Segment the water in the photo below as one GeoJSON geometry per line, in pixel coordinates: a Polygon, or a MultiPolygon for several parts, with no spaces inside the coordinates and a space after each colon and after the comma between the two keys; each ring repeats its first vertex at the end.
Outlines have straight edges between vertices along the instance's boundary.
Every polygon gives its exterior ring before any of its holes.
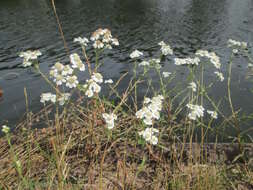
{"type": "MultiPolygon", "coordinates": [[[[222,64],[222,71],[227,77],[227,61],[230,54],[225,44],[230,37],[237,40],[251,42],[253,41],[253,0],[247,0],[132,0],[55,0],[56,6],[70,51],[80,51],[80,47],[72,42],[74,37],[83,36],[88,37],[92,31],[100,27],[111,29],[113,35],[119,39],[121,47],[106,53],[105,64],[100,70],[106,78],[118,79],[121,73],[132,69],[129,53],[136,48],[144,52],[146,57],[155,56],[159,54],[157,43],[163,39],[173,47],[176,56],[184,57],[193,54],[198,48],[216,51],[221,58],[222,64]]],[[[0,103],[0,125],[8,120],[10,125],[18,123],[25,111],[24,87],[28,91],[29,108],[35,112],[41,108],[39,97],[41,93],[50,90],[41,77],[29,69],[21,69],[21,60],[18,56],[18,52],[29,49],[40,49],[44,55],[40,59],[42,71],[47,72],[50,66],[59,60],[63,62],[67,61],[63,43],[61,39],[51,5],[49,0],[36,1],[32,0],[0,0],[0,86],[4,92],[4,96],[0,103]]],[[[251,88],[253,83],[245,76],[249,71],[245,59],[240,59],[233,67],[232,90],[232,98],[236,107],[247,113],[251,113],[253,109],[251,88]]],[[[185,80],[184,70],[174,66],[171,59],[167,59],[161,70],[172,72],[178,71],[177,80],[185,80]]],[[[217,100],[223,99],[225,91],[225,82],[215,84],[210,95],[217,100]]],[[[214,80],[213,71],[210,67],[210,71],[206,72],[207,80],[214,80]]],[[[224,105],[224,110],[229,110],[228,105],[224,105]]]]}

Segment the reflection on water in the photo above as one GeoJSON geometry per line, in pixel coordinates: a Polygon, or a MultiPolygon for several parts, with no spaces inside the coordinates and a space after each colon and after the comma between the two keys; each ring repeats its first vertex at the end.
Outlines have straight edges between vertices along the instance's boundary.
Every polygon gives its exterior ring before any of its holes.
{"type": "MultiPolygon", "coordinates": [[[[131,70],[131,66],[128,55],[131,50],[137,48],[145,52],[146,57],[158,55],[157,42],[164,40],[170,43],[176,55],[182,57],[192,54],[199,48],[217,51],[223,63],[222,69],[226,76],[227,59],[229,55],[225,45],[228,38],[252,42],[253,38],[253,1],[249,0],[176,0],[77,0],[55,0],[56,6],[70,51],[79,51],[79,47],[72,43],[73,38],[79,36],[86,36],[99,27],[106,27],[111,29],[113,34],[120,40],[120,47],[107,54],[102,72],[107,77],[118,78],[122,72],[131,70]]],[[[40,109],[39,98],[40,93],[49,89],[43,80],[31,70],[25,70],[20,67],[21,61],[17,56],[20,51],[28,49],[39,49],[44,53],[40,60],[42,69],[45,73],[53,63],[59,60],[63,62],[67,61],[63,45],[52,10],[50,1],[46,0],[37,1],[31,0],[1,0],[0,7],[0,86],[4,91],[4,100],[0,102],[0,112],[1,122],[11,119],[11,123],[16,123],[25,110],[24,87],[28,90],[30,108],[35,111],[40,109]]],[[[235,64],[232,88],[235,105],[242,105],[242,109],[246,112],[251,112],[253,108],[250,91],[251,83],[245,80],[245,74],[247,70],[247,64],[242,61],[239,66],[235,64]]],[[[212,96],[219,100],[225,93],[224,84],[216,84],[212,96]]],[[[163,70],[171,71],[180,69],[174,66],[168,58],[168,64],[163,64],[163,70]]],[[[178,80],[185,80],[185,75],[178,75],[178,80]]],[[[212,72],[207,72],[208,78],[213,76],[212,72]]],[[[224,110],[229,109],[224,104],[224,110]]]]}

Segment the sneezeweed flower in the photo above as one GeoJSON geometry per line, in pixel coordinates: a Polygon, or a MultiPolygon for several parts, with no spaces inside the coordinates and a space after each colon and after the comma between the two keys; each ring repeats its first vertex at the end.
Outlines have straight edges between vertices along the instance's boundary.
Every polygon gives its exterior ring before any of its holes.
{"type": "Polygon", "coordinates": [[[198,50],[196,53],[197,56],[204,57],[208,58],[211,63],[213,64],[216,69],[220,69],[221,66],[220,59],[216,54],[215,52],[209,52],[206,50],[198,50]]]}
{"type": "Polygon", "coordinates": [[[113,80],[111,79],[107,79],[109,80],[105,80],[104,83],[106,84],[109,83],[107,84],[112,84],[113,82],[113,80]]]}
{"type": "Polygon", "coordinates": [[[164,78],[166,78],[170,76],[171,74],[171,72],[164,72],[162,73],[164,78]]]}
{"type": "Polygon", "coordinates": [[[59,99],[58,100],[60,106],[61,104],[61,106],[65,104],[69,99],[70,97],[70,93],[64,93],[64,95],[63,93],[59,99]]]}
{"type": "Polygon", "coordinates": [[[56,95],[49,92],[47,93],[42,93],[40,97],[41,97],[40,102],[43,103],[50,102],[55,103],[56,101],[56,95]]]}
{"type": "Polygon", "coordinates": [[[87,89],[85,93],[85,95],[89,98],[93,97],[94,93],[91,89],[87,89]]]}
{"type": "Polygon", "coordinates": [[[174,59],[175,63],[175,65],[199,65],[200,59],[197,57],[193,58],[176,58],[174,59]]]}
{"type": "Polygon", "coordinates": [[[76,88],[79,83],[78,79],[77,81],[77,76],[73,75],[74,76],[67,76],[66,81],[66,86],[70,88],[76,88]]]}
{"type": "Polygon", "coordinates": [[[118,39],[112,37],[111,31],[107,29],[98,28],[93,34],[92,34],[90,39],[94,42],[93,45],[94,48],[97,49],[104,49],[102,48],[108,49],[112,49],[112,46],[118,46],[119,44],[119,43],[118,39]]]}
{"type": "Polygon", "coordinates": [[[53,80],[56,84],[58,86],[59,86],[66,82],[66,78],[63,76],[59,74],[58,75],[57,74],[53,80]]]}
{"type": "Polygon", "coordinates": [[[77,68],[81,71],[85,71],[85,66],[82,62],[82,61],[77,53],[74,53],[70,55],[70,61],[72,64],[72,68],[77,68]]]}
{"type": "Polygon", "coordinates": [[[73,70],[69,65],[65,65],[67,66],[64,66],[63,70],[61,72],[63,73],[60,73],[64,76],[70,75],[73,74],[73,70]]]}
{"type": "Polygon", "coordinates": [[[24,58],[23,62],[23,66],[26,67],[31,66],[33,64],[34,60],[37,60],[38,56],[41,56],[42,55],[40,51],[38,50],[33,51],[29,50],[25,52],[21,52],[19,55],[19,57],[20,57],[24,58]]]}
{"type": "Polygon", "coordinates": [[[191,82],[191,84],[190,82],[188,88],[192,89],[193,92],[196,92],[197,86],[195,82],[191,82]]]}
{"type": "Polygon", "coordinates": [[[101,91],[101,87],[96,83],[101,83],[103,82],[103,78],[101,74],[99,73],[95,73],[92,75],[92,79],[86,80],[86,84],[82,86],[84,87],[83,88],[87,91],[85,91],[85,95],[90,98],[93,97],[94,93],[98,93],[97,94],[101,91]]]}
{"type": "Polygon", "coordinates": [[[130,55],[131,60],[132,59],[137,58],[143,55],[143,53],[138,50],[134,50],[130,55]]]}
{"type": "Polygon", "coordinates": [[[231,39],[229,39],[227,43],[228,43],[228,47],[235,49],[240,49],[244,50],[247,49],[247,43],[246,42],[242,42],[231,39]]]}
{"type": "Polygon", "coordinates": [[[104,45],[100,40],[96,40],[93,45],[94,48],[97,49],[101,49],[105,46],[104,45]]]}
{"type": "Polygon", "coordinates": [[[217,71],[213,72],[215,73],[221,82],[224,81],[224,77],[222,73],[217,71]]]}
{"type": "Polygon", "coordinates": [[[101,87],[94,81],[92,79],[89,86],[89,90],[91,90],[96,93],[99,93],[101,91],[101,87]]]}
{"type": "Polygon", "coordinates": [[[168,54],[172,55],[173,54],[173,50],[171,48],[169,44],[168,46],[165,42],[164,44],[164,41],[162,41],[157,44],[161,46],[161,51],[164,56],[168,55],[168,54]]]}
{"type": "Polygon", "coordinates": [[[114,123],[115,120],[117,120],[117,116],[113,113],[109,114],[107,113],[103,113],[102,116],[104,119],[107,125],[108,130],[109,129],[113,129],[115,124],[114,123]]]}
{"type": "Polygon", "coordinates": [[[103,81],[103,76],[99,73],[93,73],[93,76],[92,74],[91,79],[98,83],[102,83],[103,81]]]}
{"type": "Polygon", "coordinates": [[[111,40],[112,44],[116,46],[119,46],[119,42],[118,39],[114,38],[112,39],[111,40]]]}
{"type": "Polygon", "coordinates": [[[210,114],[213,119],[217,119],[218,117],[218,115],[216,111],[207,110],[207,113],[210,114]]]}
{"type": "Polygon", "coordinates": [[[152,98],[152,99],[145,97],[144,100],[144,104],[143,108],[137,111],[136,113],[136,117],[140,119],[143,119],[143,122],[147,125],[152,125],[154,119],[158,120],[160,117],[160,112],[162,109],[162,100],[164,99],[163,96],[159,95],[157,96],[152,98]]]}
{"type": "Polygon", "coordinates": [[[193,120],[197,120],[196,119],[204,116],[204,110],[203,106],[190,104],[185,105],[190,109],[191,112],[188,114],[189,119],[193,120]]]}
{"type": "Polygon", "coordinates": [[[55,77],[63,71],[64,67],[64,65],[59,62],[56,62],[54,66],[51,68],[50,72],[50,76],[55,77]]]}
{"type": "Polygon", "coordinates": [[[85,47],[86,47],[89,42],[89,40],[88,39],[84,37],[85,38],[77,37],[79,38],[74,38],[74,42],[77,42],[81,45],[85,47]]]}
{"type": "Polygon", "coordinates": [[[8,126],[4,125],[2,127],[2,132],[6,134],[9,133],[10,129],[8,126]]]}
{"type": "Polygon", "coordinates": [[[158,140],[157,135],[159,134],[159,130],[154,128],[146,128],[146,129],[140,132],[139,131],[139,135],[143,137],[145,140],[146,141],[153,145],[157,145],[158,144],[158,140]]]}

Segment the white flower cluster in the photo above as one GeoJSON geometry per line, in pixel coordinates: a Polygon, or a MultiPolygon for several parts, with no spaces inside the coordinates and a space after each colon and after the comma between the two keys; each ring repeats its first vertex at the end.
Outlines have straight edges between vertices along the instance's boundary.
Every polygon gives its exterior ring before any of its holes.
{"type": "Polygon", "coordinates": [[[93,97],[94,93],[99,93],[101,90],[101,88],[99,84],[101,84],[103,81],[103,76],[99,73],[93,73],[93,74],[90,79],[85,82],[87,83],[82,86],[86,89],[85,95],[90,98],[91,97],[93,97]]]}
{"type": "Polygon", "coordinates": [[[158,139],[157,136],[159,132],[158,129],[152,128],[146,128],[146,129],[140,132],[139,131],[139,135],[143,137],[145,140],[146,141],[153,145],[156,145],[158,143],[158,139]]]}
{"type": "Polygon", "coordinates": [[[161,67],[159,63],[161,62],[161,60],[156,58],[153,58],[147,61],[145,61],[145,60],[139,63],[139,66],[145,66],[143,67],[148,66],[154,66],[158,68],[159,70],[160,68],[161,67]]]}
{"type": "Polygon", "coordinates": [[[228,47],[233,48],[233,52],[236,53],[238,53],[239,48],[240,49],[244,50],[247,49],[247,43],[246,42],[242,42],[231,39],[229,39],[227,43],[228,45],[228,47]]]}
{"type": "Polygon", "coordinates": [[[216,69],[220,69],[221,66],[220,59],[216,54],[215,52],[209,52],[206,50],[198,50],[196,53],[197,56],[204,57],[208,58],[212,64],[213,64],[216,69]]]}
{"type": "Polygon", "coordinates": [[[207,110],[207,113],[210,114],[213,119],[217,119],[218,117],[218,115],[216,111],[207,110]]]}
{"type": "Polygon", "coordinates": [[[6,134],[9,133],[10,129],[8,126],[4,125],[2,127],[2,132],[6,134]]]}
{"type": "Polygon", "coordinates": [[[85,66],[82,62],[82,61],[77,53],[74,53],[70,55],[70,61],[72,65],[72,68],[76,68],[80,70],[81,71],[85,71],[85,66]]]}
{"type": "Polygon", "coordinates": [[[169,47],[171,46],[167,44],[163,41],[162,41],[157,44],[161,46],[161,50],[162,54],[166,56],[166,55],[170,54],[171,56],[173,53],[173,51],[171,47],[169,47]]]}
{"type": "Polygon", "coordinates": [[[174,59],[175,63],[175,65],[199,65],[200,59],[197,57],[193,58],[176,58],[174,59]]]}
{"type": "Polygon", "coordinates": [[[30,66],[34,63],[32,62],[37,59],[39,55],[40,56],[42,55],[40,51],[39,50],[31,51],[29,50],[25,52],[21,52],[19,55],[19,57],[22,57],[23,59],[23,66],[26,67],[30,66]]]}
{"type": "Polygon", "coordinates": [[[113,80],[112,79],[108,79],[103,82],[106,84],[113,84],[113,80]]]}
{"type": "Polygon", "coordinates": [[[74,42],[76,42],[80,44],[82,46],[86,47],[88,45],[89,41],[88,39],[84,37],[85,38],[79,37],[78,38],[74,38],[74,42]]]}
{"type": "MultiPolygon", "coordinates": [[[[205,108],[204,110],[203,106],[190,104],[185,105],[192,111],[188,114],[189,119],[193,120],[197,120],[196,119],[204,116],[204,112],[205,108]]],[[[210,114],[213,119],[217,119],[218,117],[218,115],[216,111],[213,111],[207,110],[207,113],[210,114]]]]}
{"type": "Polygon", "coordinates": [[[119,46],[119,42],[118,39],[112,37],[111,31],[108,29],[103,29],[99,28],[91,35],[90,40],[94,42],[93,45],[94,48],[97,49],[101,49],[105,48],[108,49],[112,49],[112,45],[117,46],[119,46]]]}
{"type": "Polygon", "coordinates": [[[64,105],[66,101],[68,101],[70,97],[70,93],[65,93],[61,94],[61,95],[57,100],[57,96],[56,95],[49,92],[47,93],[42,93],[40,97],[41,97],[40,102],[44,104],[47,102],[49,102],[56,103],[58,100],[59,104],[60,105],[64,105]]]}
{"type": "Polygon", "coordinates": [[[136,112],[136,117],[143,120],[146,125],[152,125],[153,123],[153,119],[157,119],[157,121],[160,117],[160,112],[162,109],[162,101],[164,98],[163,96],[159,95],[152,98],[153,99],[147,98],[144,99],[144,104],[143,108],[136,112]]]}
{"type": "Polygon", "coordinates": [[[102,116],[104,119],[107,125],[107,128],[110,129],[114,128],[114,120],[117,120],[117,115],[116,115],[113,113],[109,114],[107,113],[103,113],[102,116]]]}
{"type": "Polygon", "coordinates": [[[40,102],[43,103],[50,102],[55,103],[56,101],[56,95],[49,92],[47,93],[42,93],[40,97],[41,97],[40,102]]]}
{"type": "MultiPolygon", "coordinates": [[[[197,56],[204,57],[208,58],[212,64],[213,64],[216,69],[220,69],[221,67],[220,58],[213,52],[209,52],[206,50],[198,50],[196,53],[197,56]]],[[[225,79],[224,78],[222,72],[218,71],[213,72],[215,73],[221,82],[225,79]]]]}
{"type": "Polygon", "coordinates": [[[191,84],[190,82],[188,88],[192,89],[193,92],[196,92],[197,88],[197,86],[195,82],[191,82],[191,84]]]}
{"type": "Polygon", "coordinates": [[[143,54],[143,53],[138,50],[134,50],[130,55],[131,60],[132,59],[137,58],[144,55],[143,54]]]}
{"type": "Polygon", "coordinates": [[[188,114],[189,119],[194,120],[196,120],[198,118],[203,117],[204,113],[204,109],[203,106],[190,104],[185,105],[192,111],[188,114]]]}
{"type": "Polygon", "coordinates": [[[77,69],[81,71],[85,71],[85,66],[80,58],[78,54],[74,53],[70,55],[70,58],[71,66],[67,65],[64,65],[59,62],[55,63],[55,65],[51,68],[50,73],[50,75],[53,79],[57,86],[63,85],[61,84],[66,83],[66,86],[70,88],[76,88],[79,83],[79,82],[76,75],[72,75],[74,71],[74,69],[77,69]]]}
{"type": "Polygon", "coordinates": [[[222,73],[218,71],[216,71],[214,72],[221,82],[224,81],[224,77],[222,73]]]}

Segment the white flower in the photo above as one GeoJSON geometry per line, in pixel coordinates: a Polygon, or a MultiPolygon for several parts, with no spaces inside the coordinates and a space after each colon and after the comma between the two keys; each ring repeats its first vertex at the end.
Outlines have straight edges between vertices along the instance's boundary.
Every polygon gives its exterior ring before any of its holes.
{"type": "Polygon", "coordinates": [[[207,113],[210,114],[212,118],[217,119],[218,115],[216,111],[213,111],[207,110],[207,113]]]}
{"type": "Polygon", "coordinates": [[[54,76],[54,77],[58,74],[62,72],[64,68],[64,65],[59,62],[56,62],[54,66],[52,67],[50,71],[50,75],[54,76]]]}
{"type": "Polygon", "coordinates": [[[79,43],[83,46],[87,46],[87,43],[90,41],[88,39],[84,37],[85,38],[77,37],[79,38],[74,38],[74,42],[78,42],[79,43]]]}
{"type": "Polygon", "coordinates": [[[143,103],[146,104],[150,103],[151,101],[151,99],[147,97],[145,97],[143,103]]]}
{"type": "Polygon", "coordinates": [[[164,72],[162,73],[164,77],[165,78],[166,78],[170,76],[171,74],[171,72],[164,72]]]}
{"type": "Polygon", "coordinates": [[[113,82],[113,80],[111,79],[107,79],[109,80],[105,80],[104,83],[107,84],[107,83],[112,84],[113,82]]]}
{"type": "Polygon", "coordinates": [[[247,49],[247,43],[246,42],[242,42],[231,39],[229,39],[228,42],[228,47],[234,48],[235,49],[239,48],[240,49],[247,49]]]}
{"type": "Polygon", "coordinates": [[[116,46],[119,46],[119,42],[118,39],[114,38],[112,39],[111,40],[112,44],[116,46]]]}
{"type": "Polygon", "coordinates": [[[174,60],[176,65],[199,65],[200,59],[197,57],[193,58],[175,58],[174,60]]]}
{"type": "Polygon", "coordinates": [[[19,56],[24,58],[25,59],[30,60],[34,60],[38,58],[38,56],[40,56],[43,54],[38,50],[36,50],[34,51],[29,50],[25,52],[21,52],[19,56]]]}
{"type": "Polygon", "coordinates": [[[139,66],[149,66],[151,64],[147,61],[141,61],[143,62],[139,63],[139,66]]]}
{"type": "Polygon", "coordinates": [[[217,71],[214,72],[220,80],[222,82],[224,79],[224,77],[222,73],[217,71]]]}
{"type": "Polygon", "coordinates": [[[93,80],[98,83],[102,83],[103,81],[103,76],[99,73],[93,73],[92,77],[91,75],[92,80],[93,80]]]}
{"type": "Polygon", "coordinates": [[[135,59],[133,58],[137,58],[143,55],[143,53],[137,50],[135,50],[130,54],[130,58],[135,59]]]}
{"type": "Polygon", "coordinates": [[[8,126],[4,125],[2,127],[2,132],[6,134],[9,133],[10,129],[8,126]]]}
{"type": "Polygon", "coordinates": [[[75,88],[79,83],[78,79],[77,81],[77,76],[73,75],[74,76],[67,76],[66,81],[66,86],[70,88],[75,88]]]}
{"type": "Polygon", "coordinates": [[[64,76],[71,75],[73,73],[73,69],[68,65],[67,65],[65,66],[64,67],[62,71],[61,72],[63,73],[60,73],[64,76]]]}
{"type": "Polygon", "coordinates": [[[147,125],[152,125],[153,123],[153,119],[154,119],[158,120],[160,117],[160,112],[162,108],[162,100],[164,99],[163,96],[159,95],[157,96],[152,98],[152,99],[145,97],[144,100],[144,107],[136,112],[136,117],[140,119],[143,119],[143,122],[147,125]]]}
{"type": "Polygon", "coordinates": [[[204,113],[204,108],[202,106],[190,104],[185,105],[192,111],[188,114],[189,119],[194,120],[196,120],[198,118],[203,117],[204,113]]]}
{"type": "Polygon", "coordinates": [[[85,95],[89,98],[93,97],[94,93],[91,89],[87,89],[85,93],[85,95]]]}
{"type": "Polygon", "coordinates": [[[23,62],[23,66],[26,67],[31,66],[33,62],[33,60],[35,60],[39,57],[37,56],[41,56],[42,55],[40,51],[39,50],[31,51],[29,50],[25,52],[22,52],[18,55],[23,58],[24,58],[23,62]]]}
{"type": "Polygon", "coordinates": [[[114,120],[117,120],[117,116],[113,113],[109,114],[107,113],[103,113],[102,116],[104,119],[107,125],[107,128],[110,129],[114,128],[114,120]]]}
{"type": "Polygon", "coordinates": [[[95,41],[99,39],[101,34],[97,29],[94,33],[93,31],[93,35],[92,33],[90,40],[92,41],[95,41]]]}
{"type": "Polygon", "coordinates": [[[139,135],[143,137],[145,140],[146,141],[153,145],[156,145],[158,142],[158,138],[156,136],[159,132],[157,129],[153,128],[146,128],[146,129],[140,132],[139,131],[139,135]]]}
{"type": "Polygon", "coordinates": [[[89,86],[89,89],[96,93],[99,93],[101,91],[101,87],[94,81],[92,81],[89,86]]]}
{"type": "Polygon", "coordinates": [[[62,94],[62,96],[57,100],[59,101],[59,105],[61,105],[61,106],[65,104],[65,102],[69,100],[70,96],[70,93],[66,93],[62,94]]]}
{"type": "Polygon", "coordinates": [[[252,68],[253,66],[253,64],[252,63],[248,63],[248,68],[252,68]]]}
{"type": "Polygon", "coordinates": [[[170,54],[171,56],[173,54],[173,50],[171,49],[170,45],[165,44],[162,40],[160,43],[157,44],[161,46],[161,48],[162,54],[166,56],[166,55],[170,54]]]}
{"type": "Polygon", "coordinates": [[[57,102],[56,101],[56,95],[49,92],[47,93],[42,93],[40,97],[41,97],[40,102],[43,103],[48,102],[46,101],[51,101],[53,103],[57,102]]]}
{"type": "Polygon", "coordinates": [[[100,40],[96,40],[93,45],[94,48],[97,49],[102,49],[104,46],[104,42],[103,44],[100,40]]]}
{"type": "Polygon", "coordinates": [[[57,86],[59,86],[66,82],[66,78],[63,76],[59,74],[57,75],[56,75],[53,81],[55,82],[57,86]]]}
{"type": "Polygon", "coordinates": [[[234,49],[231,51],[235,54],[237,54],[239,52],[238,49],[234,49]]]}
{"type": "Polygon", "coordinates": [[[70,60],[72,64],[72,65],[73,68],[77,68],[81,71],[85,71],[85,66],[82,62],[78,54],[76,53],[74,53],[70,55],[70,60]]]}
{"type": "Polygon", "coordinates": [[[192,89],[193,92],[196,92],[197,86],[195,82],[191,82],[191,84],[190,82],[188,88],[192,89]]]}

